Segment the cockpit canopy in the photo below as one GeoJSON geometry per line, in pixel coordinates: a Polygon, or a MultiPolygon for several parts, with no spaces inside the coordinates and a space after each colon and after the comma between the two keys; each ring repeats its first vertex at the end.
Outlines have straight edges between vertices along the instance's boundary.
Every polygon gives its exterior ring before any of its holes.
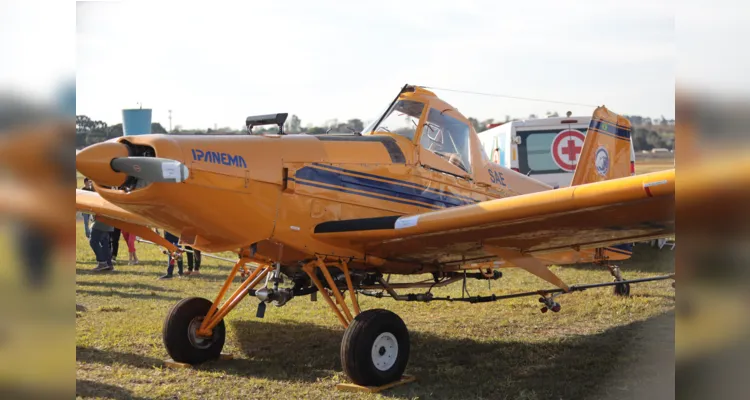
{"type": "Polygon", "coordinates": [[[447,160],[467,173],[471,173],[471,161],[470,128],[459,113],[427,90],[406,86],[402,91],[400,95],[388,108],[385,113],[380,114],[376,120],[363,130],[363,134],[376,134],[384,132],[403,136],[427,150],[447,160]]]}

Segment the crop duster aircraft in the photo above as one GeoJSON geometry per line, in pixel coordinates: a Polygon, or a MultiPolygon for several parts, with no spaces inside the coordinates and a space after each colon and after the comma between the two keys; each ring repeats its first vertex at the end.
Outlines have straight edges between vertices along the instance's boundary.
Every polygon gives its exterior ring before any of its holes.
{"type": "MultiPolygon", "coordinates": [[[[618,294],[627,294],[631,281],[624,281],[612,261],[629,257],[615,245],[672,235],[674,231],[675,169],[630,177],[630,121],[599,106],[594,113],[571,187],[556,189],[489,161],[467,117],[423,87],[405,85],[382,114],[360,133],[315,135],[282,133],[286,113],[247,118],[249,135],[207,136],[146,135],[122,137],[88,147],[75,156],[78,171],[94,180],[96,192],[76,191],[77,209],[178,252],[176,248],[146,227],[158,227],[180,235],[181,243],[209,252],[234,250],[240,257],[213,301],[195,297],[179,301],[169,312],[163,328],[164,345],[174,361],[195,364],[219,357],[225,338],[224,316],[249,294],[259,298],[259,317],[269,302],[281,306],[293,298],[319,293],[345,328],[341,349],[341,364],[351,380],[360,385],[380,385],[400,379],[406,367],[410,348],[408,329],[398,315],[384,309],[360,310],[356,293],[409,301],[458,300],[434,297],[428,289],[471,277],[479,279],[499,279],[501,267],[519,267],[554,285],[557,289],[526,293],[541,296],[542,310],[559,311],[560,305],[551,298],[583,286],[570,286],[548,269],[548,265],[593,262],[608,267],[617,280],[599,285],[614,285],[618,294]],[[433,282],[388,283],[383,274],[432,274],[433,282]],[[253,125],[278,124],[279,134],[252,135],[253,125]],[[244,279],[225,301],[226,294],[238,274],[244,279]],[[421,288],[426,292],[405,294],[396,291],[421,288]]],[[[493,301],[515,295],[464,298],[471,302],[493,301]]]]}

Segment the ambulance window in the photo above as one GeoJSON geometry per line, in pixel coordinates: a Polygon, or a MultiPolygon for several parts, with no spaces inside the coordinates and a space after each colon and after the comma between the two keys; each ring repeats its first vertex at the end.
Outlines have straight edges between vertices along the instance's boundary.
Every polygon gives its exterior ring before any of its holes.
{"type": "Polygon", "coordinates": [[[559,168],[552,157],[550,149],[552,142],[557,134],[557,132],[549,133],[541,133],[530,134],[526,139],[526,153],[528,166],[531,171],[543,171],[558,170],[559,168]]]}
{"type": "MultiPolygon", "coordinates": [[[[372,130],[373,133],[380,132],[387,132],[401,135],[413,140],[420,119],[425,107],[423,103],[410,100],[398,100],[376,128],[372,130]]],[[[368,132],[372,128],[368,128],[363,131],[368,132]]]]}
{"type": "Polygon", "coordinates": [[[430,109],[429,113],[421,134],[420,144],[426,149],[442,157],[467,172],[471,172],[470,146],[469,143],[470,129],[468,125],[435,109],[430,109]]]}

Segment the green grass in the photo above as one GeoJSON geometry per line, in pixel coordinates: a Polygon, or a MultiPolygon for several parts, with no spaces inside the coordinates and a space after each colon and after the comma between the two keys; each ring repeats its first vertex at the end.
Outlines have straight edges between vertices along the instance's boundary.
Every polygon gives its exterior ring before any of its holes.
{"type": "MultiPolygon", "coordinates": [[[[415,375],[419,381],[375,395],[337,392],[335,384],[346,380],[339,362],[339,345],[344,330],[323,301],[311,302],[308,297],[295,299],[282,308],[269,307],[263,320],[255,318],[256,299],[247,299],[227,316],[227,341],[224,351],[234,354],[235,360],[211,362],[192,369],[167,369],[162,362],[167,356],[161,340],[162,322],[169,308],[181,298],[198,295],[213,300],[231,265],[205,258],[201,276],[162,281],[155,279],[165,271],[166,259],[155,247],[137,243],[141,266],[116,265],[116,272],[97,274],[88,271],[94,267],[93,255],[78,223],[76,302],[88,309],[76,313],[77,396],[111,398],[257,398],[274,399],[297,398],[443,398],[540,399],[621,398],[642,397],[657,388],[674,386],[673,290],[667,281],[633,285],[631,298],[615,298],[609,288],[595,289],[560,297],[563,308],[559,314],[541,314],[535,296],[479,305],[452,303],[407,303],[361,297],[362,309],[385,308],[400,314],[410,330],[412,349],[407,373],[415,375]]],[[[520,270],[505,269],[503,278],[491,284],[494,292],[514,292],[550,287],[536,278],[520,270]]],[[[608,271],[584,265],[576,268],[553,268],[568,283],[587,283],[611,280],[608,271]]],[[[471,294],[489,294],[487,282],[471,280],[468,286],[471,294]]],[[[438,295],[461,296],[460,284],[433,290],[438,295]]],[[[636,278],[655,274],[624,267],[625,277],[636,278]]],[[[670,261],[656,268],[672,270],[670,261]]],[[[127,255],[124,241],[120,253],[127,255]]]]}
{"type": "Polygon", "coordinates": [[[663,156],[639,155],[636,160],[636,174],[642,174],[661,171],[675,168],[674,161],[674,154],[663,156]]]}

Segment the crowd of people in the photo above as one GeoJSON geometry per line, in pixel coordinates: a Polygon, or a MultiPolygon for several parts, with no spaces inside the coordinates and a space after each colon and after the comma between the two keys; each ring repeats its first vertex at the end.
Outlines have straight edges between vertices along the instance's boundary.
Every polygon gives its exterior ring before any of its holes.
{"type": "MultiPolygon", "coordinates": [[[[114,271],[114,265],[118,256],[120,237],[124,239],[128,248],[129,257],[128,264],[135,265],[139,263],[135,247],[136,235],[131,233],[122,231],[99,220],[94,216],[83,213],[85,234],[96,257],[97,265],[92,271],[97,272],[114,271]]],[[[178,257],[168,256],[167,273],[158,279],[168,279],[173,277],[175,264],[177,263],[178,275],[200,275],[201,255],[200,251],[189,246],[186,247],[188,262],[188,270],[183,272],[183,261],[181,253],[178,257]]],[[[164,230],[164,238],[179,248],[179,238],[164,230]]],[[[85,178],[82,190],[94,191],[91,179],[85,178]]]]}

